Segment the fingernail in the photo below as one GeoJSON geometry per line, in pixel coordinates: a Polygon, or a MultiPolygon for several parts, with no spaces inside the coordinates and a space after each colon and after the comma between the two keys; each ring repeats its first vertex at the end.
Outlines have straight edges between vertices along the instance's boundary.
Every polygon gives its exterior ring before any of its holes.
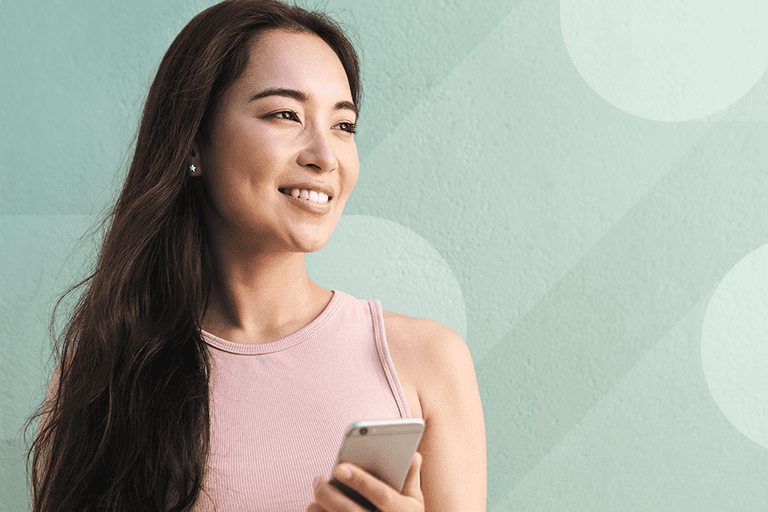
{"type": "Polygon", "coordinates": [[[313,481],[313,488],[317,487],[317,486],[320,482],[323,479],[319,476],[316,476],[313,481]]]}
{"type": "Polygon", "coordinates": [[[343,479],[347,479],[351,476],[351,472],[347,466],[343,465],[339,465],[334,469],[334,473],[337,478],[343,479]]]}

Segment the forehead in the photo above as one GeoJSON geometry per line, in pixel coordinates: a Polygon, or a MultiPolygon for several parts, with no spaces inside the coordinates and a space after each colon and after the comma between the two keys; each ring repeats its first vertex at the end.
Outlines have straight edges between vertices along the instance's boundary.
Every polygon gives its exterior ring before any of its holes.
{"type": "Polygon", "coordinates": [[[297,32],[282,30],[269,30],[259,36],[252,44],[248,65],[243,75],[233,86],[237,93],[248,95],[269,88],[283,88],[300,90],[315,100],[335,103],[344,100],[351,101],[352,98],[346,73],[342,64],[337,55],[329,45],[314,33],[297,32]]]}

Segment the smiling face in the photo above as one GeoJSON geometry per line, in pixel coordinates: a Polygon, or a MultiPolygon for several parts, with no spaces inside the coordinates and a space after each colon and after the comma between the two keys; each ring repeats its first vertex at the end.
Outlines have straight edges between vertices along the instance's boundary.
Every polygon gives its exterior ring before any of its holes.
{"type": "Polygon", "coordinates": [[[336,53],[317,34],[270,30],[260,35],[252,48],[247,69],[224,93],[211,118],[207,143],[195,145],[192,163],[196,165],[205,190],[205,214],[209,232],[214,239],[238,250],[310,252],[320,249],[328,240],[340,217],[347,199],[357,180],[359,169],[358,155],[352,132],[357,118],[346,73],[336,53]],[[330,200],[314,202],[313,192],[328,193],[330,200]],[[305,189],[310,199],[302,199],[305,189]]]}

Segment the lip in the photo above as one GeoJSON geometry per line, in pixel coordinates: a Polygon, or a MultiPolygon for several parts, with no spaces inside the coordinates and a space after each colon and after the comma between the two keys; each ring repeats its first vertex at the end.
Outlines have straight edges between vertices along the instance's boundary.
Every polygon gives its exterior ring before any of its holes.
{"type": "MultiPolygon", "coordinates": [[[[330,212],[331,206],[330,200],[325,203],[310,202],[310,201],[299,198],[295,198],[289,195],[284,194],[279,192],[284,198],[295,205],[305,209],[307,211],[314,213],[321,214],[325,214],[330,212]]],[[[301,188],[299,187],[293,187],[296,188],[301,188]]]]}
{"type": "Polygon", "coordinates": [[[313,190],[317,192],[323,192],[331,198],[335,197],[334,191],[332,187],[323,184],[310,182],[297,182],[295,183],[282,185],[277,188],[282,189],[288,189],[289,193],[293,189],[304,189],[313,190]]]}

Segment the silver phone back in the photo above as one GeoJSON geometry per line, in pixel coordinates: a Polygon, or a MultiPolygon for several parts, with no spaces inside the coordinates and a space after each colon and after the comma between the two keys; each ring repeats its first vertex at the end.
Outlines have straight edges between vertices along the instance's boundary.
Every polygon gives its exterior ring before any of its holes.
{"type": "Polygon", "coordinates": [[[419,418],[407,419],[391,421],[374,421],[358,422],[351,425],[340,450],[337,462],[350,462],[359,466],[401,492],[413,455],[419,443],[424,427],[424,422],[419,418]]]}

